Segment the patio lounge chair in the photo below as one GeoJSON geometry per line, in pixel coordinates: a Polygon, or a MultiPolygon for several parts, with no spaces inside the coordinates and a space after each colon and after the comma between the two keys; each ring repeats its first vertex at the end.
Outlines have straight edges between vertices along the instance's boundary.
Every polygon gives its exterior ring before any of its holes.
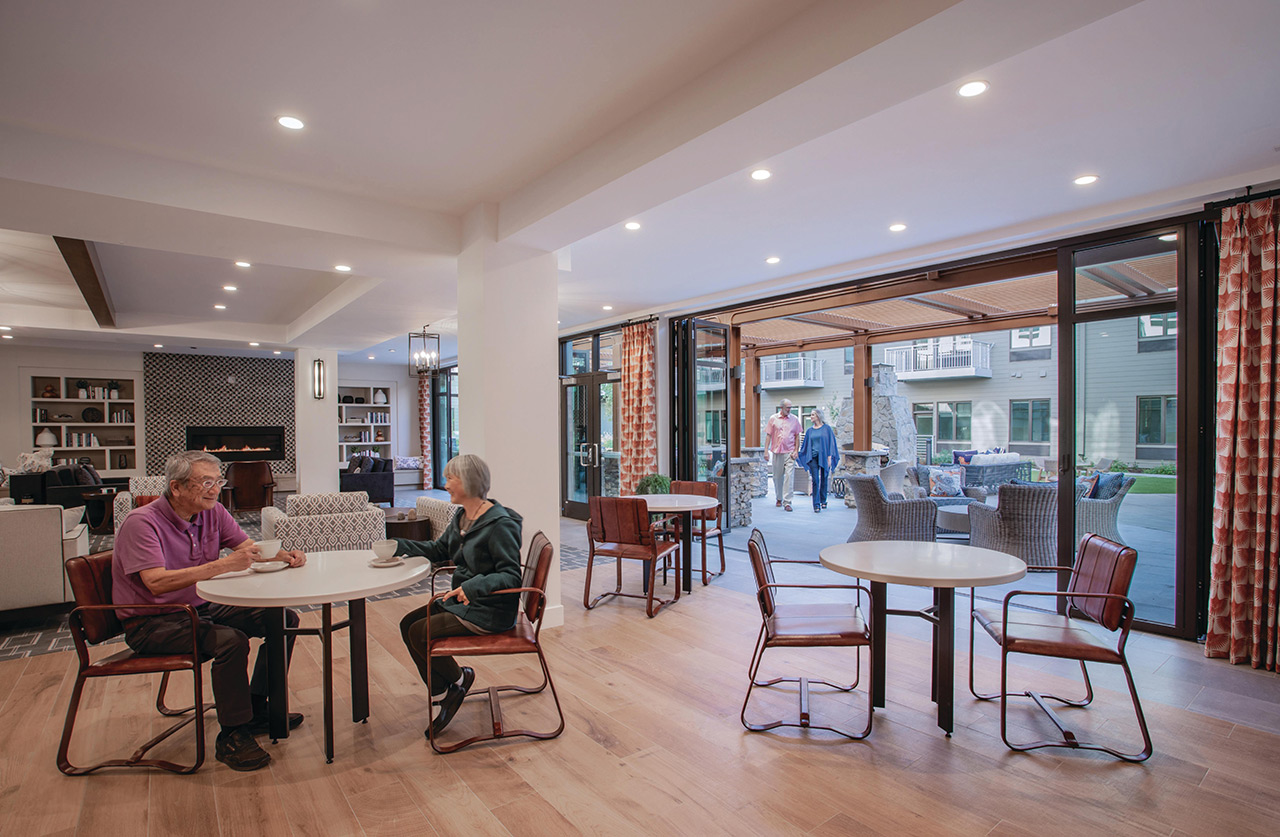
{"type": "Polygon", "coordinates": [[[1136,477],[1126,476],[1113,496],[1105,499],[1078,498],[1076,508],[1076,540],[1077,546],[1086,533],[1094,533],[1123,546],[1127,544],[1122,538],[1118,529],[1118,514],[1120,506],[1125,496],[1136,483],[1136,477]]]}
{"type": "Polygon", "coordinates": [[[856,475],[845,478],[855,500],[858,512],[857,523],[847,542],[883,540],[919,541],[930,542],[935,539],[937,506],[926,499],[903,499],[900,495],[887,493],[879,476],[856,475]]]}
{"type": "MultiPolygon", "coordinates": [[[[930,466],[907,466],[903,486],[903,494],[908,499],[929,499],[935,506],[961,505],[984,501],[987,495],[986,490],[978,486],[965,485],[962,476],[962,496],[946,497],[929,497],[929,480],[928,473],[930,466]]],[[[964,466],[951,466],[956,467],[964,468],[964,466]]]]}

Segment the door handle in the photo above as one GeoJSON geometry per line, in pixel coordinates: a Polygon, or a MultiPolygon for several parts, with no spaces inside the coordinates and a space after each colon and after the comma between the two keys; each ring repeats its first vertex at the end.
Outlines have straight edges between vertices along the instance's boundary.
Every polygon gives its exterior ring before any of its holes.
{"type": "Polygon", "coordinates": [[[600,467],[600,462],[599,445],[594,443],[589,443],[589,456],[588,467],[600,467]]]}
{"type": "Polygon", "coordinates": [[[575,454],[575,456],[584,467],[590,467],[591,463],[591,458],[590,443],[581,443],[578,450],[575,454]]]}

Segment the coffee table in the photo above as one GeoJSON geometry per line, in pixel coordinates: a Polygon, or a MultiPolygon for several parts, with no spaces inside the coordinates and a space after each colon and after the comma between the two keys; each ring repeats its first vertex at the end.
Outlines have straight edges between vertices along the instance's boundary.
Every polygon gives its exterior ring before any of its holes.
{"type": "MultiPolygon", "coordinates": [[[[682,517],[682,533],[681,548],[683,592],[688,593],[692,592],[692,512],[714,508],[720,501],[716,498],[697,495],[675,494],[646,494],[636,496],[646,501],[649,513],[679,513],[682,517]]],[[[647,591],[648,572],[644,576],[647,591]]]]}
{"type": "Polygon", "coordinates": [[[1027,569],[1025,562],[1007,553],[962,544],[894,541],[865,541],[824,547],[819,554],[821,565],[840,573],[869,581],[873,599],[872,618],[872,686],[874,706],[885,707],[885,659],[887,614],[921,617],[933,625],[932,698],[938,705],[938,724],[949,737],[953,731],[954,673],[954,588],[998,585],[1025,577],[1027,569]],[[887,608],[886,594],[888,583],[933,587],[933,606],[920,610],[900,610],[887,608]]]}
{"type": "Polygon", "coordinates": [[[430,521],[426,518],[417,518],[416,508],[404,508],[394,507],[384,509],[386,533],[388,538],[402,538],[411,540],[422,541],[430,540],[432,536],[430,521]]]}
{"type": "Polygon", "coordinates": [[[349,635],[353,722],[366,722],[369,715],[365,598],[409,586],[428,575],[431,565],[422,557],[408,558],[400,567],[372,568],[368,563],[376,557],[372,550],[339,550],[308,553],[305,566],[269,573],[246,571],[225,574],[196,584],[197,594],[207,601],[246,607],[270,608],[264,652],[268,654],[270,734],[273,741],[289,737],[286,634],[319,636],[323,645],[324,716],[325,755],[328,763],[333,762],[332,632],[349,626],[349,635]],[[285,629],[284,607],[322,604],[322,627],[285,629]],[[332,617],[333,602],[348,601],[348,619],[334,624],[332,617]]]}

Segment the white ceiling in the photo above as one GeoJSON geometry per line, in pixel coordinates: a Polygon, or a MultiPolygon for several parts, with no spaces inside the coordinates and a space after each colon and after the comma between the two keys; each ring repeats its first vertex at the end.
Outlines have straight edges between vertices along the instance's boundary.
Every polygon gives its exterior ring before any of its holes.
{"type": "Polygon", "coordinates": [[[678,311],[1001,248],[1183,211],[1254,184],[1280,180],[1280,4],[1270,0],[1035,0],[644,0],[542,0],[538,3],[363,0],[227,0],[214,4],[64,2],[0,4],[0,323],[14,327],[12,344],[196,345],[203,350],[330,348],[351,359],[402,362],[406,333],[430,322],[453,352],[460,218],[482,201],[497,204],[502,238],[561,254],[560,329],[570,331],[654,311],[678,311]],[[52,243],[51,234],[93,241],[120,329],[98,329],[52,243]],[[992,82],[986,96],[961,100],[954,88],[972,77],[992,82]],[[273,122],[287,112],[305,119],[307,129],[290,133],[273,122]],[[1092,188],[1070,183],[1082,172],[1101,175],[1092,188]],[[759,164],[775,173],[762,183],[746,176],[759,164]]]}

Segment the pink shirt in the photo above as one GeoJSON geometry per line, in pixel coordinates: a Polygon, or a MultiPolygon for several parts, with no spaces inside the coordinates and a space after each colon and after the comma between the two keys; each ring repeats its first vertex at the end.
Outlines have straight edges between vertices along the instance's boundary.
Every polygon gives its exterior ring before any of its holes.
{"type": "Polygon", "coordinates": [[[779,413],[771,416],[766,426],[766,436],[769,440],[769,450],[773,453],[791,453],[796,451],[797,438],[801,431],[801,425],[799,420],[793,413],[784,418],[779,413]]]}
{"type": "MultiPolygon", "coordinates": [[[[202,565],[217,559],[221,548],[234,548],[249,538],[220,503],[209,510],[198,513],[193,521],[183,520],[173,509],[166,497],[162,496],[152,502],[129,512],[115,537],[112,564],[113,583],[112,600],[115,604],[151,603],[200,605],[205,602],[197,595],[195,585],[158,595],[151,592],[137,575],[143,570],[153,568],[176,570],[202,565]]],[[[138,612],[126,607],[116,609],[120,618],[141,615],[157,615],[149,611],[138,612]]]]}

